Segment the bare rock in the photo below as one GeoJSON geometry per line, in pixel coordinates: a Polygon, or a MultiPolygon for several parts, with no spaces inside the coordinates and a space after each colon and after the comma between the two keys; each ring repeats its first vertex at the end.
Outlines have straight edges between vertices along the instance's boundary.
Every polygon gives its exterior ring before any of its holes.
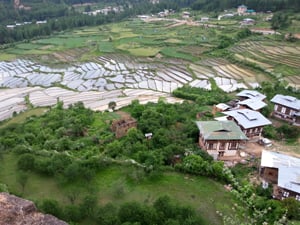
{"type": "Polygon", "coordinates": [[[38,212],[36,207],[33,202],[11,195],[7,193],[0,193],[0,225],[57,225],[67,225],[67,223],[58,219],[52,215],[44,214],[38,212]]]}

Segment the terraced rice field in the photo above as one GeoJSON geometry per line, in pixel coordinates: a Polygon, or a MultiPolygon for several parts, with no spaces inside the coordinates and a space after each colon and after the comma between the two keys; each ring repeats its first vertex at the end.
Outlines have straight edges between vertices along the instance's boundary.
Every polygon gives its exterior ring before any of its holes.
{"type": "Polygon", "coordinates": [[[157,101],[161,96],[172,102],[178,102],[182,101],[171,97],[172,90],[187,84],[191,86],[211,89],[210,79],[214,79],[217,85],[225,91],[233,91],[239,88],[245,88],[253,86],[255,79],[255,75],[249,71],[232,64],[225,60],[221,59],[213,59],[200,61],[196,63],[190,63],[180,60],[168,59],[164,61],[158,61],[154,59],[133,57],[127,55],[113,54],[98,57],[92,62],[73,64],[63,68],[55,68],[32,61],[26,60],[17,60],[10,62],[0,62],[0,87],[10,89],[2,89],[0,93],[2,97],[3,105],[0,109],[0,120],[6,119],[12,116],[15,111],[17,113],[26,110],[25,97],[27,95],[31,104],[36,107],[53,106],[59,100],[64,102],[65,107],[78,101],[82,101],[86,107],[96,110],[107,110],[109,101],[115,101],[118,108],[128,105],[133,100],[138,98],[140,102],[157,101]]]}
{"type": "Polygon", "coordinates": [[[279,78],[285,79],[291,87],[292,86],[298,88],[300,87],[300,81],[299,77],[300,73],[300,46],[292,46],[279,44],[270,42],[260,41],[246,41],[248,42],[241,43],[231,49],[235,53],[235,57],[239,60],[248,62],[256,65],[279,78]]]}

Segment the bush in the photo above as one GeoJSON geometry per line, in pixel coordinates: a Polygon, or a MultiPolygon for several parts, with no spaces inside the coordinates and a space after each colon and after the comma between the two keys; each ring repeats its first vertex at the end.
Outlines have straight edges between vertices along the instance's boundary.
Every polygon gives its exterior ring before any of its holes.
{"type": "Polygon", "coordinates": [[[61,218],[62,214],[62,210],[58,202],[58,201],[50,199],[45,199],[41,204],[39,207],[40,208],[42,212],[49,214],[50,214],[59,218],[61,218]]]}
{"type": "Polygon", "coordinates": [[[21,156],[18,161],[17,163],[18,169],[25,170],[25,171],[32,170],[34,169],[35,163],[35,157],[31,154],[27,153],[22,155],[21,156]]]}

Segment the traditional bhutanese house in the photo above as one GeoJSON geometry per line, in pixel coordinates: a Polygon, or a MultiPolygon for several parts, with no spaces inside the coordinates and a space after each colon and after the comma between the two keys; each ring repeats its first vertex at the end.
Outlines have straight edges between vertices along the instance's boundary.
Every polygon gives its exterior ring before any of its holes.
{"type": "Polygon", "coordinates": [[[131,128],[135,127],[136,129],[137,125],[137,121],[134,118],[130,117],[125,117],[118,120],[113,121],[111,126],[111,130],[116,133],[115,134],[116,138],[120,138],[126,135],[128,130],[131,128]]]}
{"type": "Polygon", "coordinates": [[[248,99],[254,99],[262,101],[266,98],[266,96],[257,91],[253,90],[244,90],[235,95],[238,96],[239,100],[242,101],[248,99]]]}
{"type": "Polygon", "coordinates": [[[216,159],[220,157],[227,156],[234,156],[236,155],[241,144],[242,144],[248,139],[238,126],[232,121],[196,121],[199,131],[199,140],[198,142],[200,147],[205,150],[216,159]]]}
{"type": "Polygon", "coordinates": [[[227,111],[223,113],[228,116],[228,120],[232,120],[236,122],[240,127],[247,137],[251,138],[252,137],[259,136],[260,138],[264,126],[273,124],[271,122],[259,112],[247,109],[239,109],[237,110],[227,111]]]}
{"type": "Polygon", "coordinates": [[[238,103],[240,109],[247,108],[253,110],[258,111],[265,107],[266,106],[268,105],[264,102],[260,100],[253,98],[249,98],[251,99],[247,99],[239,102],[238,103]]]}
{"type": "Polygon", "coordinates": [[[283,199],[289,197],[293,197],[300,202],[300,158],[293,157],[285,154],[263,150],[262,153],[260,171],[260,175],[263,180],[264,187],[268,187],[268,184],[271,183],[273,184],[273,197],[279,199],[283,199]]]}
{"type": "Polygon", "coordinates": [[[239,108],[246,108],[258,111],[268,105],[263,101],[266,97],[266,96],[257,91],[253,90],[244,90],[240,92],[237,95],[240,101],[238,102],[239,108]]]}
{"type": "Polygon", "coordinates": [[[239,5],[241,6],[238,6],[237,11],[238,15],[242,15],[246,13],[247,9],[247,6],[243,5],[239,5]]]}
{"type": "Polygon", "coordinates": [[[300,126],[300,100],[294,97],[277,94],[271,100],[272,103],[274,103],[274,107],[273,116],[277,117],[277,118],[285,120],[292,123],[293,125],[300,126]]]}

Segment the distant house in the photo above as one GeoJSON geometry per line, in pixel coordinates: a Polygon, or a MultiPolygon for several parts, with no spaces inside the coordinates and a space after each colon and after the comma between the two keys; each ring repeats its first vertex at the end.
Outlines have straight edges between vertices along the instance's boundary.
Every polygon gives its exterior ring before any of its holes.
{"type": "Polygon", "coordinates": [[[273,197],[277,199],[283,199],[288,197],[292,197],[299,201],[300,201],[300,158],[294,157],[280,153],[263,150],[262,153],[260,171],[260,175],[263,180],[264,186],[266,188],[270,182],[273,184],[273,197]]]}
{"type": "Polygon", "coordinates": [[[292,123],[293,125],[300,126],[300,100],[294,97],[277,94],[271,100],[272,103],[274,103],[274,107],[273,116],[277,117],[277,118],[285,120],[292,123]]]}
{"type": "Polygon", "coordinates": [[[198,127],[199,131],[199,140],[198,142],[200,147],[205,150],[216,159],[220,157],[227,156],[235,156],[241,144],[248,140],[248,139],[238,126],[232,121],[197,121],[196,123],[198,127]]]}
{"type": "Polygon", "coordinates": [[[204,22],[208,22],[209,21],[209,17],[201,17],[201,20],[199,21],[204,22]]]}
{"type": "Polygon", "coordinates": [[[272,123],[259,112],[253,110],[245,109],[237,109],[239,110],[234,110],[223,112],[224,114],[228,116],[228,120],[232,120],[236,122],[240,127],[247,137],[251,138],[256,136],[260,137],[262,133],[263,129],[264,126],[272,124],[272,123]]]}
{"type": "Polygon", "coordinates": [[[250,18],[246,18],[244,19],[239,23],[242,25],[254,25],[255,24],[255,20],[250,18]]]}
{"type": "Polygon", "coordinates": [[[118,120],[113,121],[112,125],[111,126],[111,130],[116,133],[115,134],[116,138],[120,138],[126,135],[129,129],[137,126],[137,122],[134,118],[130,117],[125,117],[127,118],[122,118],[118,120]]]}
{"type": "Polygon", "coordinates": [[[238,6],[237,11],[238,15],[244,15],[247,11],[247,6],[243,5],[239,5],[241,6],[238,6]]]}
{"type": "Polygon", "coordinates": [[[235,95],[241,100],[236,104],[238,104],[240,109],[246,108],[257,111],[268,105],[263,101],[266,97],[266,96],[254,90],[244,90],[235,95]]]}
{"type": "Polygon", "coordinates": [[[182,17],[185,18],[190,18],[190,12],[185,11],[183,12],[182,13],[182,17]]]}

